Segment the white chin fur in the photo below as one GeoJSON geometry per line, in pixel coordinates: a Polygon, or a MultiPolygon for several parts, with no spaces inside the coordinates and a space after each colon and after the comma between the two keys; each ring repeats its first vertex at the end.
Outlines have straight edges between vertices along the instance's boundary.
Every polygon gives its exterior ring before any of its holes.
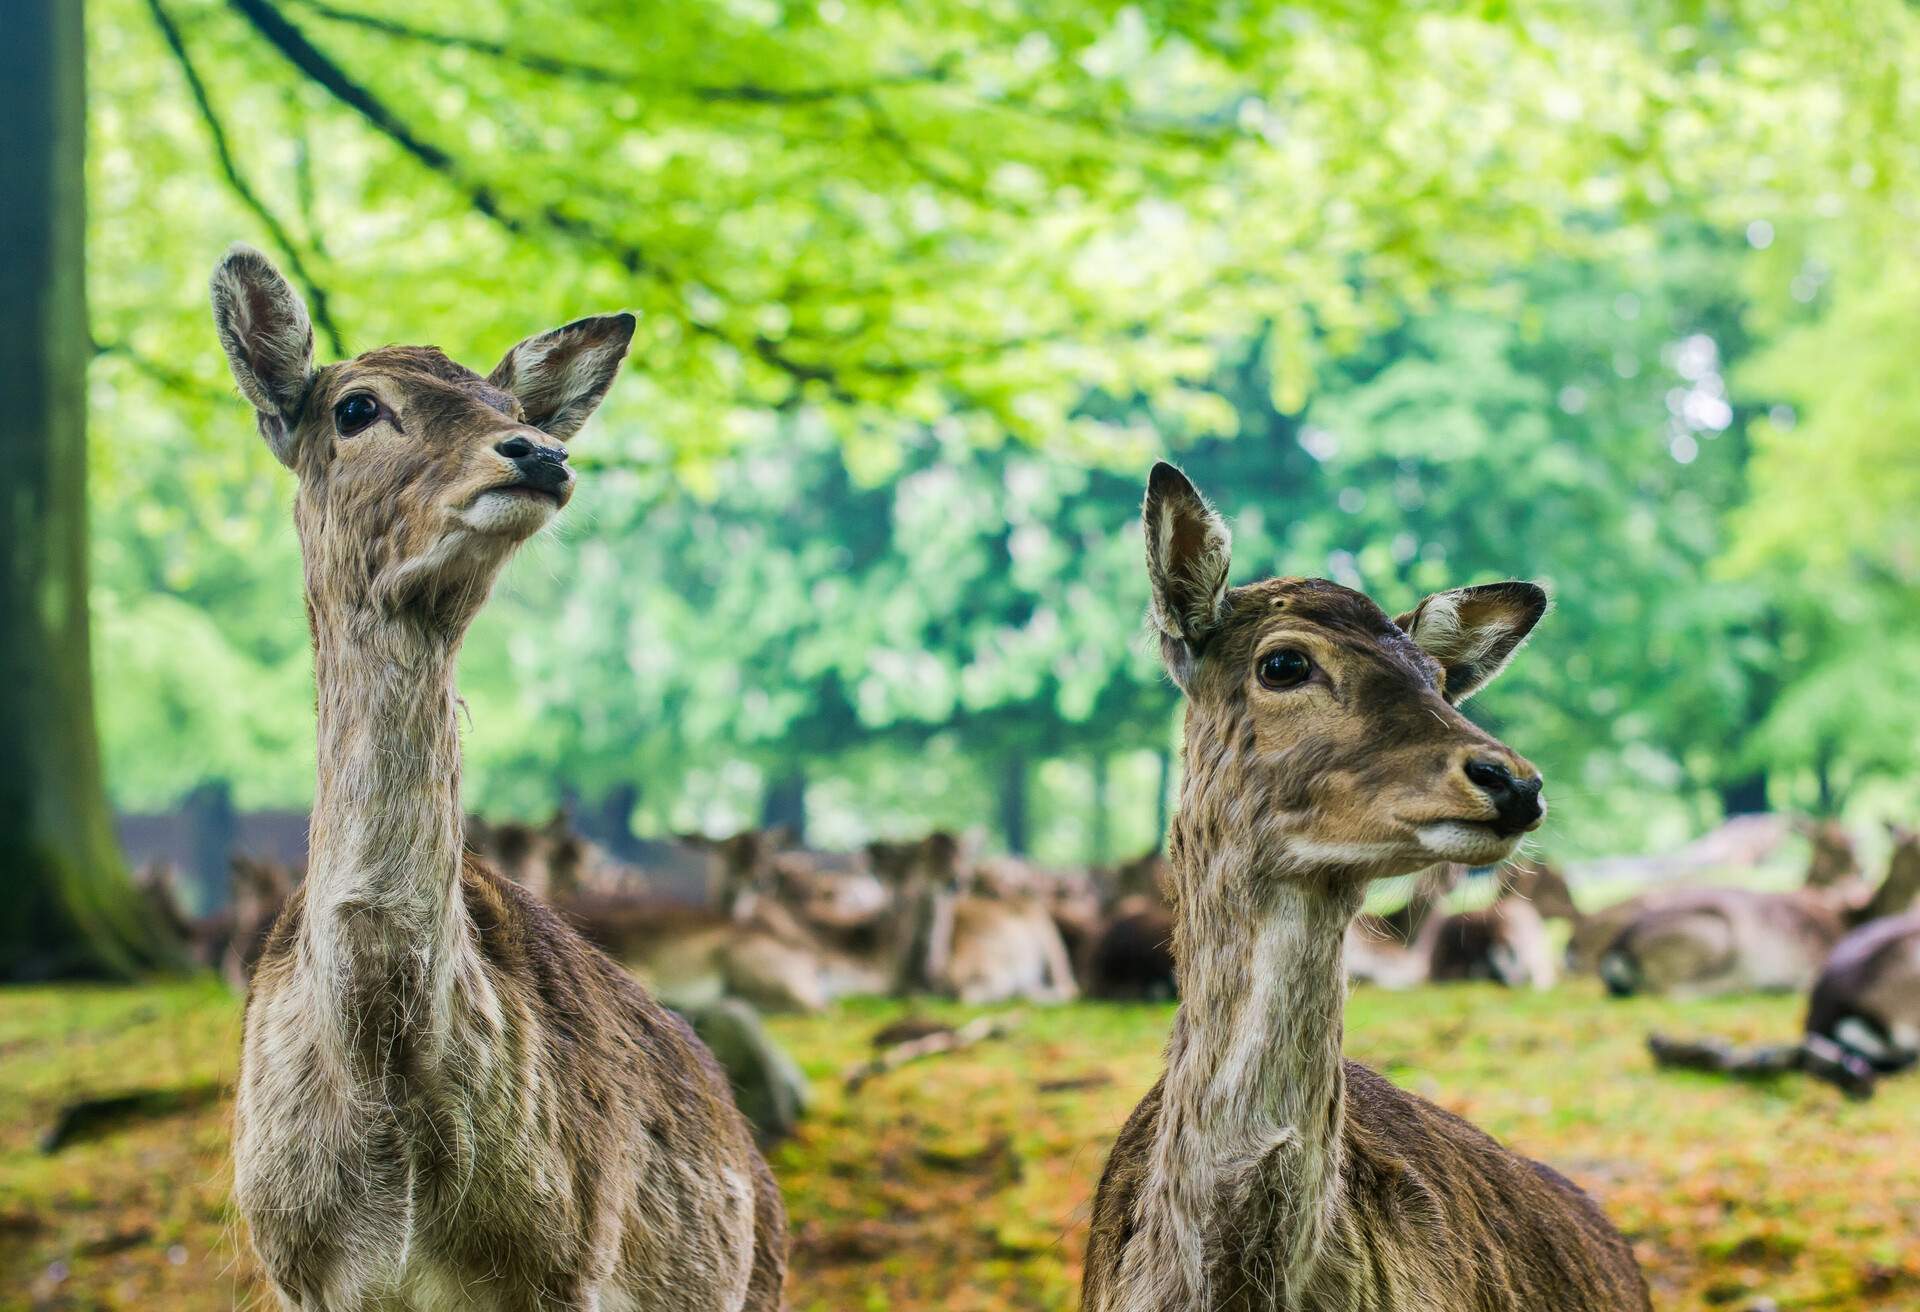
{"type": "Polygon", "coordinates": [[[1518,844],[1518,835],[1502,837],[1487,826],[1456,821],[1446,821],[1419,826],[1415,832],[1420,843],[1437,860],[1475,866],[1493,864],[1509,856],[1518,844]]]}
{"type": "Polygon", "coordinates": [[[458,520],[464,526],[478,533],[524,538],[536,532],[552,519],[557,510],[555,504],[546,497],[515,491],[500,490],[483,493],[458,513],[458,520]]]}

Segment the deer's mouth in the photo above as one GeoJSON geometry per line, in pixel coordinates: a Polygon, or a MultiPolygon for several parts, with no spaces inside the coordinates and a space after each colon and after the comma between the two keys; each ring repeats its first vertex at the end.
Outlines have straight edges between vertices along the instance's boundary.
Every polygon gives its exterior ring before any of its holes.
{"type": "Polygon", "coordinates": [[[517,497],[524,497],[542,501],[556,508],[562,507],[570,496],[571,487],[570,483],[551,488],[527,482],[515,482],[496,487],[480,494],[482,497],[495,494],[517,497]]]}
{"type": "Polygon", "coordinates": [[[482,533],[518,538],[528,536],[542,528],[566,502],[571,490],[571,483],[552,490],[523,481],[493,486],[480,491],[458,513],[459,520],[469,529],[482,533]]]}
{"type": "Polygon", "coordinates": [[[1508,856],[1518,844],[1521,833],[1506,827],[1496,820],[1485,820],[1457,818],[1426,822],[1415,826],[1415,834],[1421,845],[1438,859],[1473,865],[1491,864],[1508,856]]]}

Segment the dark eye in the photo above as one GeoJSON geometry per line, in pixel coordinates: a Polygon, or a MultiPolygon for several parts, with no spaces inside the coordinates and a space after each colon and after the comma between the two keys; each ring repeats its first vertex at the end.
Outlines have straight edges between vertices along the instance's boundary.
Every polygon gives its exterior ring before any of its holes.
{"type": "Polygon", "coordinates": [[[337,432],[343,436],[350,436],[367,427],[380,415],[379,403],[370,393],[356,392],[340,400],[333,409],[337,432]]]}
{"type": "Polygon", "coordinates": [[[1269,652],[1259,658],[1257,672],[1261,684],[1270,689],[1280,690],[1295,687],[1306,681],[1312,672],[1312,663],[1305,654],[1295,649],[1282,648],[1269,652]]]}

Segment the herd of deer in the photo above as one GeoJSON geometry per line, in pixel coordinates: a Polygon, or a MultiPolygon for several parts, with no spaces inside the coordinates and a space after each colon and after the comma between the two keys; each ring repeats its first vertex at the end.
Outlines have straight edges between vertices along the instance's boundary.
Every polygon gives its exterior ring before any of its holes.
{"type": "MultiPolygon", "coordinates": [[[[1178,991],[1165,1072],[1121,1131],[1096,1194],[1082,1300],[1087,1309],[1625,1309],[1651,1306],[1631,1248],[1590,1199],[1566,1179],[1340,1055],[1348,971],[1389,984],[1470,976],[1544,985],[1553,975],[1540,915],[1579,914],[1547,869],[1519,866],[1515,891],[1482,911],[1445,917],[1438,904],[1460,869],[1503,863],[1546,813],[1538,771],[1455,709],[1506,665],[1547,608],[1542,590],[1517,581],[1437,593],[1399,617],[1325,579],[1276,579],[1230,588],[1228,527],[1177,469],[1155,466],[1142,510],[1152,632],[1186,703],[1183,786],[1166,853],[1096,881],[978,859],[942,833],[844,858],[794,852],[761,833],[704,845],[713,895],[706,906],[662,906],[565,829],[471,826],[461,806],[455,655],[505,562],[571,499],[566,447],[612,385],[635,326],[627,314],[587,318],[520,342],[484,377],[431,348],[389,347],[316,368],[306,307],[263,256],[236,246],[213,273],[213,316],[233,373],[273,454],[293,472],[318,699],[318,771],[305,879],[251,870],[228,921],[203,928],[207,950],[249,981],[234,1125],[235,1198],[280,1303],[298,1309],[776,1309],[781,1303],[787,1241],[782,1198],[710,1052],[621,962],[666,991],[722,991],[766,1005],[810,1008],[855,991],[934,990],[972,1001],[1178,991]],[[1430,869],[1396,917],[1361,916],[1372,882],[1430,869]]],[[[1908,964],[1889,994],[1855,987],[1832,1029],[1891,1061],[1916,1042],[1909,1006],[1920,930],[1886,915],[1835,946],[1846,920],[1889,908],[1836,879],[1800,895],[1666,894],[1619,913],[1596,960],[1616,990],[1804,982],[1818,941],[1833,951],[1815,1000],[1897,956],[1908,964]]]]}

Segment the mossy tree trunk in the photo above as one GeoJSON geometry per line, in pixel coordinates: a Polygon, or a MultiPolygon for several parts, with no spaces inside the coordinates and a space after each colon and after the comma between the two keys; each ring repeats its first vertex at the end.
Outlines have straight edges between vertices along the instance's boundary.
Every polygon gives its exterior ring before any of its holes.
{"type": "Polygon", "coordinates": [[[84,47],[81,0],[22,0],[8,7],[6,40],[0,43],[0,121],[8,124],[8,192],[0,220],[0,508],[0,867],[0,980],[82,976],[122,976],[175,959],[126,875],[105,797],[94,721],[89,656],[85,479],[85,371],[91,348],[84,289],[84,47]]]}

